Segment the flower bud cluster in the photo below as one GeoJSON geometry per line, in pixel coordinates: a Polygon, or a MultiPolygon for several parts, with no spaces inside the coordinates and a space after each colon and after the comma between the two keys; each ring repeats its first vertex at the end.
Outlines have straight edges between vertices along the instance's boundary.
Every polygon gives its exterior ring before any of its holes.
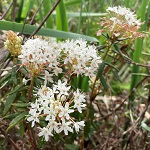
{"type": "Polygon", "coordinates": [[[5,48],[8,49],[13,56],[17,56],[21,54],[21,50],[22,38],[21,36],[17,36],[13,31],[9,31],[8,33],[6,42],[4,42],[5,48]]]}
{"type": "Polygon", "coordinates": [[[107,32],[112,39],[122,38],[129,39],[141,38],[145,36],[143,33],[137,31],[143,23],[139,22],[141,21],[136,19],[136,15],[127,8],[119,6],[114,6],[116,7],[108,7],[107,11],[110,15],[112,17],[108,18],[102,18],[102,21],[98,24],[104,28],[100,30],[97,33],[98,37],[99,36],[103,33],[101,32],[107,32]]]}
{"type": "Polygon", "coordinates": [[[72,92],[70,86],[67,86],[67,82],[61,82],[61,80],[58,80],[58,83],[51,88],[48,87],[44,85],[44,86],[40,88],[36,95],[37,97],[36,101],[33,103],[31,103],[30,111],[29,112],[29,117],[26,119],[30,122],[32,122],[32,128],[35,124],[36,123],[40,123],[41,119],[42,121],[44,120],[47,125],[43,127],[38,128],[40,129],[39,136],[44,136],[46,141],[48,141],[50,136],[53,136],[53,134],[62,132],[63,130],[65,135],[68,135],[68,132],[73,132],[73,128],[78,133],[80,128],[84,127],[84,121],[76,121],[76,120],[72,115],[72,113],[76,111],[77,112],[82,113],[82,109],[87,105],[83,104],[85,103],[85,96],[77,89],[76,91],[72,92]]]}

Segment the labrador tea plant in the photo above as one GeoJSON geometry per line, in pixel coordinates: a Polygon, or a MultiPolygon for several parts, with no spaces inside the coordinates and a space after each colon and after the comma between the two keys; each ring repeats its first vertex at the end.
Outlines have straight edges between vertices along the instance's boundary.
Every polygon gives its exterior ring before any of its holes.
{"type": "Polygon", "coordinates": [[[64,41],[58,42],[51,38],[47,39],[44,39],[40,37],[37,38],[27,39],[24,43],[22,37],[10,30],[7,34],[7,41],[4,43],[5,47],[10,53],[7,59],[11,59],[13,65],[11,71],[4,75],[0,82],[4,85],[0,88],[4,89],[7,85],[7,91],[4,96],[3,101],[4,108],[3,113],[4,119],[12,119],[6,131],[8,132],[17,126],[20,130],[20,134],[28,136],[28,148],[34,148],[32,149],[42,148],[48,142],[53,141],[57,148],[59,141],[67,142],[69,138],[76,142],[77,140],[80,145],[80,149],[84,149],[84,144],[90,133],[90,129],[95,119],[92,110],[94,111],[93,104],[97,96],[103,94],[107,94],[110,92],[109,85],[111,83],[110,79],[112,72],[120,69],[122,65],[128,61],[132,61],[128,54],[133,46],[132,44],[135,39],[146,37],[143,33],[138,30],[143,23],[136,19],[136,15],[128,9],[120,6],[108,7],[107,11],[110,17],[103,17],[99,24],[101,29],[97,31],[97,36],[104,36],[105,40],[104,44],[101,48],[89,43],[83,39],[78,39],[74,40],[70,39],[64,41]],[[88,86],[88,90],[84,90],[80,85],[84,80],[88,86]],[[100,52],[103,48],[104,53],[100,52]]]}

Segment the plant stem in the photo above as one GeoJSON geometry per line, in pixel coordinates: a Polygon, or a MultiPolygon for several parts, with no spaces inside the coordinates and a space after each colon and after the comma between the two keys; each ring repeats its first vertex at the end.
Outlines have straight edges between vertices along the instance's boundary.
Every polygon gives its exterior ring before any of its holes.
{"type": "Polygon", "coordinates": [[[34,82],[34,78],[31,74],[31,78],[30,87],[28,91],[28,95],[27,102],[30,102],[32,97],[33,87],[34,82]]]}

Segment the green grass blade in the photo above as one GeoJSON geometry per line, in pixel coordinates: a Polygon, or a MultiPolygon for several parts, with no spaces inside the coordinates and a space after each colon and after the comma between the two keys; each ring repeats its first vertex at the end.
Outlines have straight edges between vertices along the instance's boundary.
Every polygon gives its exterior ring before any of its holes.
{"type": "MultiPolygon", "coordinates": [[[[51,2],[48,0],[44,0],[43,5],[44,12],[44,16],[46,16],[51,9],[51,2]]],[[[53,19],[51,15],[47,20],[46,23],[46,27],[49,28],[53,28],[53,19]]]]}
{"type": "Polygon", "coordinates": [[[80,6],[80,11],[79,20],[77,33],[80,33],[82,21],[82,14],[83,4],[83,0],[82,0],[80,6]]]}
{"type": "Polygon", "coordinates": [[[24,0],[21,0],[20,3],[19,10],[18,11],[18,15],[16,19],[14,20],[17,22],[21,22],[22,20],[21,13],[22,15],[23,8],[24,0]]]}
{"type": "Polygon", "coordinates": [[[69,0],[65,2],[64,1],[65,6],[69,6],[81,3],[82,0],[69,0]]]}
{"type": "Polygon", "coordinates": [[[38,13],[40,17],[41,22],[44,18],[42,10],[40,4],[41,6],[41,0],[39,1],[40,0],[36,0],[37,7],[40,7],[38,13]]]}
{"type": "Polygon", "coordinates": [[[6,131],[7,131],[12,128],[17,124],[24,118],[25,118],[25,116],[29,113],[27,112],[23,112],[21,113],[17,116],[10,122],[9,126],[6,131]]]}
{"type": "MultiPolygon", "coordinates": [[[[107,15],[107,13],[91,13],[93,12],[85,13],[87,12],[82,12],[82,17],[103,17],[107,15]]],[[[76,18],[80,17],[80,13],[76,12],[71,13],[73,12],[66,12],[66,16],[69,17],[76,17],[76,18]]],[[[56,16],[56,12],[55,12],[51,15],[55,17],[56,16]]]]}
{"type": "MultiPolygon", "coordinates": [[[[139,64],[141,57],[141,52],[143,44],[143,39],[137,39],[135,43],[135,49],[136,49],[133,56],[133,60],[134,62],[138,62],[139,64]]],[[[147,9],[146,9],[149,3],[149,1],[145,0],[142,1],[142,2],[140,17],[142,22],[146,21],[148,18],[145,17],[148,16],[146,17],[150,16],[145,14],[147,13],[150,14],[149,9],[147,12],[147,9]]],[[[132,90],[136,84],[138,82],[139,78],[138,76],[132,75],[130,90],[132,90]]],[[[132,73],[139,73],[139,66],[133,66],[132,73]]],[[[142,31],[146,30],[147,22],[144,22],[146,23],[142,25],[141,30],[142,31]]],[[[131,99],[132,102],[134,98],[133,96],[129,99],[131,99]]]]}
{"type": "Polygon", "coordinates": [[[27,0],[25,4],[24,2],[25,6],[26,7],[23,7],[22,13],[21,17],[24,18],[26,18],[27,13],[32,9],[34,5],[34,1],[32,0],[27,0]]]}
{"type": "MultiPolygon", "coordinates": [[[[60,31],[47,28],[41,28],[39,32],[38,31],[37,35],[46,36],[58,38],[67,39],[69,38],[72,39],[82,38],[88,41],[99,42],[98,39],[97,39],[93,37],[83,35],[69,32],[60,31]]],[[[20,33],[22,32],[23,24],[14,22],[4,21],[0,20],[0,30],[11,30],[15,32],[20,32],[20,33]]],[[[37,26],[30,25],[26,24],[24,28],[24,29],[23,33],[26,34],[32,34],[35,29],[36,31],[37,26]]]]}
{"type": "Polygon", "coordinates": [[[126,0],[124,1],[125,7],[129,7],[130,1],[131,0],[126,0]]]}
{"type": "Polygon", "coordinates": [[[60,2],[56,9],[56,28],[57,30],[68,31],[68,20],[67,19],[65,6],[63,0],[61,1],[60,2]]]}

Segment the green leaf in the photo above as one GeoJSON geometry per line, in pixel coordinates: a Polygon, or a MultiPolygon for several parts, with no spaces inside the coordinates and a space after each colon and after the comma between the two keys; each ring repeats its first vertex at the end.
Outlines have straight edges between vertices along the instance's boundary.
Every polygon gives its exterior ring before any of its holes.
{"type": "Polygon", "coordinates": [[[9,93],[10,94],[12,94],[22,90],[23,88],[24,90],[24,83],[21,84],[15,87],[16,88],[9,93]]]}
{"type": "Polygon", "coordinates": [[[33,9],[34,4],[34,0],[26,0],[25,6],[23,8],[21,16],[22,18],[26,18],[26,14],[27,15],[30,10],[31,12],[32,7],[33,9]]]}
{"type": "MultiPolygon", "coordinates": [[[[45,17],[51,9],[51,2],[48,0],[44,0],[43,5],[44,13],[45,17]]],[[[46,20],[46,27],[49,28],[53,28],[53,20],[52,16],[48,16],[50,17],[46,20]]]]}
{"type": "Polygon", "coordinates": [[[79,145],[71,144],[65,144],[66,149],[69,150],[77,150],[81,147],[79,145]]]}
{"type": "Polygon", "coordinates": [[[20,3],[18,4],[20,4],[18,12],[18,15],[16,19],[14,20],[18,22],[22,21],[21,15],[22,13],[23,8],[24,0],[20,0],[20,3]]]}
{"type": "Polygon", "coordinates": [[[85,122],[86,126],[85,124],[84,131],[84,136],[87,137],[88,137],[89,134],[91,130],[90,129],[91,125],[91,121],[89,120],[85,122]]]}
{"type": "MultiPolygon", "coordinates": [[[[148,25],[148,21],[147,21],[149,17],[150,13],[150,1],[146,0],[142,0],[142,2],[139,9],[139,15],[138,17],[142,20],[140,21],[145,23],[141,26],[140,31],[146,31],[148,26],[146,25],[148,25]]],[[[143,39],[139,38],[137,38],[135,42],[135,50],[133,54],[133,61],[137,63],[140,63],[140,61],[142,57],[141,52],[142,54],[143,48],[143,39]]],[[[140,77],[138,76],[132,75],[130,87],[130,89],[131,91],[140,80],[140,77]]],[[[140,66],[138,66],[134,65],[132,69],[132,73],[139,73],[140,71],[140,66]]],[[[132,95],[129,100],[132,101],[134,101],[134,95],[132,95]]]]}
{"type": "Polygon", "coordinates": [[[102,74],[105,67],[105,62],[102,62],[99,67],[98,72],[98,73],[99,78],[102,74]]]}
{"type": "Polygon", "coordinates": [[[104,78],[102,74],[103,74],[103,71],[105,67],[105,62],[103,62],[99,65],[101,66],[99,67],[97,76],[99,77],[103,87],[104,87],[105,90],[109,89],[108,88],[108,86],[105,79],[104,78]]]}
{"type": "Polygon", "coordinates": [[[119,72],[119,70],[113,65],[107,62],[104,63],[107,64],[109,66],[110,66],[115,69],[115,70],[119,72]]]}
{"type": "Polygon", "coordinates": [[[100,76],[100,80],[102,84],[102,85],[106,91],[108,90],[108,86],[106,82],[106,81],[102,75],[100,76]]]}
{"type": "MultiPolygon", "coordinates": [[[[102,17],[107,15],[107,13],[90,13],[82,12],[82,17],[102,17]]],[[[80,13],[76,12],[70,13],[72,12],[66,12],[66,16],[69,17],[80,17],[80,13]]],[[[55,17],[56,15],[55,11],[52,15],[55,17]]]]}
{"type": "Polygon", "coordinates": [[[29,107],[30,105],[30,103],[25,103],[17,102],[19,103],[15,103],[11,104],[14,106],[21,107],[29,107]]]}
{"type": "Polygon", "coordinates": [[[85,76],[83,78],[82,76],[81,89],[82,91],[87,92],[88,92],[89,88],[89,84],[88,80],[89,82],[89,77],[85,76]]]}
{"type": "MultiPolygon", "coordinates": [[[[72,39],[82,38],[88,41],[99,42],[98,39],[97,39],[93,37],[83,35],[69,32],[60,31],[47,28],[41,28],[40,31],[38,31],[37,35],[46,36],[65,39],[69,38],[72,39]]],[[[22,32],[23,24],[19,23],[6,21],[0,20],[0,30],[11,30],[15,32],[20,32],[20,33],[22,32]]],[[[23,33],[26,34],[32,34],[34,30],[38,29],[37,28],[37,26],[33,26],[33,25],[26,24],[24,28],[24,29],[23,33]]]]}
{"type": "Polygon", "coordinates": [[[5,106],[3,111],[3,115],[4,115],[8,112],[11,107],[11,106],[15,99],[17,95],[17,93],[13,93],[13,94],[8,95],[5,100],[6,100],[5,106]]]}
{"type": "Polygon", "coordinates": [[[28,113],[29,112],[23,112],[16,117],[10,122],[9,126],[6,131],[7,131],[12,128],[22,120],[28,113]]]}
{"type": "Polygon", "coordinates": [[[8,80],[2,84],[0,88],[1,90],[4,86],[5,88],[5,84],[6,86],[9,81],[8,80]]]}
{"type": "Polygon", "coordinates": [[[0,84],[1,86],[4,82],[8,81],[11,76],[11,73],[7,73],[4,77],[0,79],[0,84]]]}
{"type": "Polygon", "coordinates": [[[82,2],[82,0],[67,0],[69,1],[65,1],[65,6],[68,6],[77,4],[82,2]]]}
{"type": "Polygon", "coordinates": [[[150,77],[150,74],[140,73],[131,73],[134,75],[141,76],[150,77]]]}
{"type": "Polygon", "coordinates": [[[116,71],[117,70],[112,70],[113,73],[117,80],[120,80],[118,81],[122,82],[120,78],[120,77],[116,71]]]}
{"type": "Polygon", "coordinates": [[[18,112],[16,113],[15,113],[8,115],[2,118],[7,119],[12,119],[19,115],[19,112],[18,112]]]}
{"type": "Polygon", "coordinates": [[[116,43],[112,45],[114,46],[114,47],[117,52],[121,51],[120,50],[120,49],[116,43]]]}
{"type": "Polygon", "coordinates": [[[141,126],[142,128],[150,132],[150,127],[148,126],[147,125],[144,121],[142,121],[141,126]]]}
{"type": "Polygon", "coordinates": [[[23,121],[21,121],[19,125],[19,132],[22,137],[23,137],[25,130],[25,126],[23,121]]]}
{"type": "Polygon", "coordinates": [[[45,143],[45,141],[43,137],[44,136],[40,137],[39,136],[38,147],[39,149],[43,149],[42,148],[45,143]]]}
{"type": "Polygon", "coordinates": [[[57,30],[68,31],[68,23],[67,19],[65,6],[63,0],[61,0],[56,9],[56,28],[57,30]]]}
{"type": "Polygon", "coordinates": [[[57,134],[54,134],[54,136],[57,142],[59,140],[65,143],[66,143],[65,139],[59,134],[55,133],[57,134]]]}

